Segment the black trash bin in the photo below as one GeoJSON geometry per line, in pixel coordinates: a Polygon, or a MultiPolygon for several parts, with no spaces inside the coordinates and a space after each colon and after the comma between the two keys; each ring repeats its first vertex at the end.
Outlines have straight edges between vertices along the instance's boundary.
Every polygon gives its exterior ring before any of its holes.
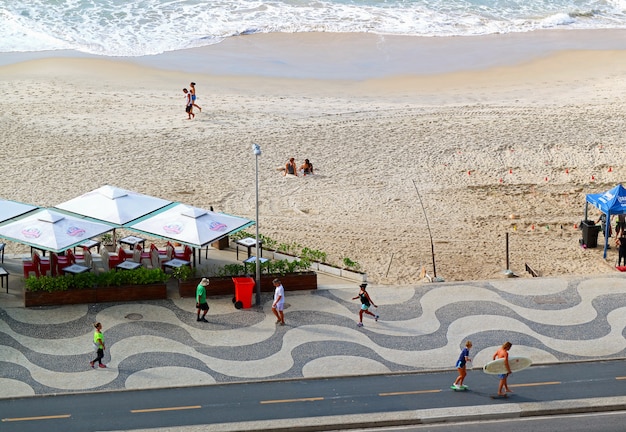
{"type": "Polygon", "coordinates": [[[598,235],[601,229],[601,225],[596,225],[594,221],[590,220],[583,220],[582,223],[582,243],[588,248],[597,248],[597,243],[598,235]]]}

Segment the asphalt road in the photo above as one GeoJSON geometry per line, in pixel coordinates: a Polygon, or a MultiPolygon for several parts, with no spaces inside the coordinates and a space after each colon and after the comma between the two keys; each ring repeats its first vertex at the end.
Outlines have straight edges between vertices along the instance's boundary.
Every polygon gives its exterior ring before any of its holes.
{"type": "Polygon", "coordinates": [[[456,377],[456,371],[356,377],[261,382],[133,391],[70,394],[10,399],[0,399],[0,428],[1,432],[50,430],[81,431],[130,430],[134,429],[266,420],[295,419],[307,417],[361,415],[365,419],[372,413],[386,413],[402,411],[471,406],[494,406],[511,403],[540,402],[626,395],[626,360],[580,363],[532,367],[510,376],[509,384],[515,393],[506,399],[491,399],[497,390],[498,379],[481,371],[469,371],[466,383],[472,390],[465,392],[454,392],[449,387],[456,377]]]}
{"type": "Polygon", "coordinates": [[[623,432],[626,428],[626,411],[610,412],[584,414],[559,415],[544,417],[518,418],[514,419],[487,421],[466,422],[451,424],[443,423],[432,425],[360,429],[353,432],[503,432],[586,432],[594,431],[609,432],[623,432]]]}

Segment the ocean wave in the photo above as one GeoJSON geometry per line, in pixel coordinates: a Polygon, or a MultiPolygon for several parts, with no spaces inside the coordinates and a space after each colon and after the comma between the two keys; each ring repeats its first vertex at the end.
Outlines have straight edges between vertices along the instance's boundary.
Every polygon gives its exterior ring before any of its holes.
{"type": "Polygon", "coordinates": [[[143,56],[218,43],[226,38],[257,33],[336,32],[361,32],[421,36],[457,36],[520,32],[549,28],[626,28],[626,0],[594,1],[561,0],[557,1],[538,0],[497,2],[485,0],[364,0],[359,2],[346,0],[276,0],[270,1],[246,0],[143,0],[83,2],[72,0],[0,0],[0,52],[20,52],[69,49],[92,54],[111,56],[143,56]]]}

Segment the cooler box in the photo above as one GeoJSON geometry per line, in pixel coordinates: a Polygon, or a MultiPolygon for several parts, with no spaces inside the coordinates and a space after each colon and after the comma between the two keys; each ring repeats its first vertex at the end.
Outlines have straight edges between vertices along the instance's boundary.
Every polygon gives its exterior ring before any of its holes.
{"type": "Polygon", "coordinates": [[[252,297],[255,284],[255,280],[250,277],[232,277],[235,287],[235,294],[234,301],[236,309],[246,308],[250,308],[252,305],[252,297]]]}

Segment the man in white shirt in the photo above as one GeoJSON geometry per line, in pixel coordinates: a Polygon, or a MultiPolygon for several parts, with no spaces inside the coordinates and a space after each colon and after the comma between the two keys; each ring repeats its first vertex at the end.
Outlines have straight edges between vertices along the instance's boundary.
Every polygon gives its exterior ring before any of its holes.
{"type": "Polygon", "coordinates": [[[281,283],[279,279],[274,279],[273,284],[275,287],[274,300],[272,306],[272,310],[277,319],[276,324],[283,326],[285,325],[283,309],[284,307],[284,288],[281,283]]]}

